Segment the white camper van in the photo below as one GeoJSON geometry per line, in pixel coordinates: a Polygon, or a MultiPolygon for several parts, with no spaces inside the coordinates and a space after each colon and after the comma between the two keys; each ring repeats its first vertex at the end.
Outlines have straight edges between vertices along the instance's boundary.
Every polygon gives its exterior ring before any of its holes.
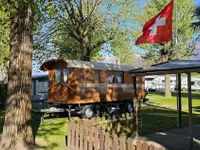
{"type": "MultiPolygon", "coordinates": [[[[191,89],[195,91],[200,91],[200,78],[196,77],[191,77],[191,89]]],[[[183,90],[187,90],[188,89],[187,86],[187,77],[183,77],[182,80],[182,85],[181,89],[183,90]]]]}
{"type": "Polygon", "coordinates": [[[157,76],[158,75],[154,76],[145,76],[145,89],[148,89],[150,91],[155,91],[156,90],[154,84],[153,85],[153,81],[157,76]]]}
{"type": "MultiPolygon", "coordinates": [[[[159,91],[160,92],[165,90],[165,76],[157,76],[152,82],[153,86],[154,84],[155,90],[155,91],[159,91]]],[[[170,88],[172,91],[175,90],[176,84],[176,77],[175,76],[171,76],[170,81],[170,88]]]]}
{"type": "MultiPolygon", "coordinates": [[[[165,89],[165,76],[157,76],[156,78],[152,80],[152,83],[155,88],[155,91],[164,91],[165,89]]],[[[191,85],[192,90],[196,91],[200,91],[200,78],[196,77],[192,77],[191,79],[192,87],[191,85]]],[[[171,75],[170,82],[170,89],[173,91],[175,91],[176,87],[176,77],[175,75],[171,75]]],[[[187,77],[182,77],[181,80],[181,88],[182,90],[186,90],[188,89],[187,86],[187,77]]]]}

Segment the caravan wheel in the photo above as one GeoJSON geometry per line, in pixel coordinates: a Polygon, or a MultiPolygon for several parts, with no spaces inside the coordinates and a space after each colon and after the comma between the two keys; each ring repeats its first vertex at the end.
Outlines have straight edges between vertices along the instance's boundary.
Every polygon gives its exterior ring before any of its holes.
{"type": "Polygon", "coordinates": [[[84,118],[91,119],[94,115],[94,111],[92,107],[90,106],[84,106],[82,114],[84,118]]]}
{"type": "Polygon", "coordinates": [[[186,88],[184,87],[183,86],[182,91],[186,91],[186,88]]]}
{"type": "Polygon", "coordinates": [[[131,113],[134,111],[133,105],[129,102],[129,104],[128,102],[126,107],[128,112],[131,113]]]}

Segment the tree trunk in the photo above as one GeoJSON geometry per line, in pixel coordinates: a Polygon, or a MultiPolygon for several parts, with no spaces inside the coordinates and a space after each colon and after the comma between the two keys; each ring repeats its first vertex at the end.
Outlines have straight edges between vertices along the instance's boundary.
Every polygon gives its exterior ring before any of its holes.
{"type": "MultiPolygon", "coordinates": [[[[165,75],[165,97],[171,97],[170,83],[170,75],[165,75]]],[[[165,44],[164,46],[165,52],[163,54],[163,62],[167,62],[169,59],[169,53],[165,48],[165,44]]]]}
{"type": "Polygon", "coordinates": [[[170,83],[170,76],[172,75],[167,74],[169,75],[165,75],[165,97],[171,97],[170,83]]]}
{"type": "Polygon", "coordinates": [[[81,50],[82,50],[81,59],[83,61],[90,61],[90,56],[92,51],[91,46],[91,41],[89,37],[85,37],[80,44],[81,50]]]}
{"type": "Polygon", "coordinates": [[[33,19],[33,15],[32,11],[29,2],[21,2],[16,10],[11,16],[11,34],[10,36],[11,40],[11,44],[10,48],[11,50],[10,55],[10,60],[8,76],[8,99],[6,105],[6,112],[5,121],[3,129],[3,132],[1,140],[0,149],[5,150],[25,150],[32,149],[29,147],[33,140],[31,124],[31,108],[32,110],[31,99],[32,99],[31,92],[32,80],[31,82],[32,62],[32,41],[33,19]]]}

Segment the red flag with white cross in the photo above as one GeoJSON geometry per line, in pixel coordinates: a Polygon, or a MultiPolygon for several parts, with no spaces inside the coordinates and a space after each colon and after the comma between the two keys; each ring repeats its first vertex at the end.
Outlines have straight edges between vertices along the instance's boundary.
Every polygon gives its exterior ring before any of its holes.
{"type": "Polygon", "coordinates": [[[172,15],[174,0],[172,0],[161,12],[147,22],[145,24],[143,28],[143,35],[139,37],[136,41],[136,45],[146,43],[157,43],[166,42],[172,40],[172,15]]]}

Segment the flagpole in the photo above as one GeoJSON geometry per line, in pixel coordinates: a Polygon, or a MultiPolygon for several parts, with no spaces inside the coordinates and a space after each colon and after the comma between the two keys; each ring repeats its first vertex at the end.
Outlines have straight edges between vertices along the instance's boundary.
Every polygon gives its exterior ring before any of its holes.
{"type": "MultiPolygon", "coordinates": [[[[178,59],[178,51],[177,42],[178,44],[177,37],[177,0],[175,0],[175,44],[174,48],[175,46],[176,59],[178,59]]],[[[178,93],[179,95],[179,91],[178,87],[179,89],[178,84],[178,74],[176,74],[176,96],[177,102],[176,100],[177,106],[177,127],[180,127],[179,120],[180,120],[179,115],[179,108],[180,110],[179,105],[179,100],[178,93]]]]}
{"type": "Polygon", "coordinates": [[[175,41],[176,55],[176,59],[178,59],[178,27],[177,14],[178,4],[178,0],[175,0],[175,41]]]}

